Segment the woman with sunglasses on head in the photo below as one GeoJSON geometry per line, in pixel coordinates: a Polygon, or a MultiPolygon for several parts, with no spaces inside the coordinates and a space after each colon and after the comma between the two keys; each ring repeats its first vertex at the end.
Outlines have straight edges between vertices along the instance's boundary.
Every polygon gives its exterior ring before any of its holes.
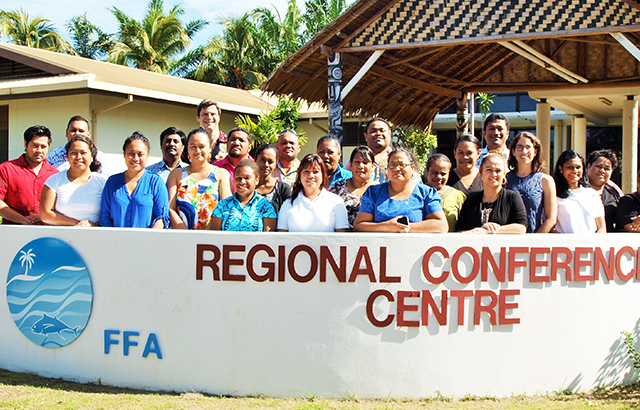
{"type": "Polygon", "coordinates": [[[507,162],[501,153],[490,152],[481,160],[480,173],[483,183],[483,191],[471,194],[464,203],[459,215],[456,230],[460,232],[487,234],[516,234],[525,233],[527,229],[527,216],[525,207],[519,194],[513,191],[504,188],[507,162]]]}
{"type": "Polygon", "coordinates": [[[577,151],[567,150],[562,153],[557,160],[554,178],[556,184],[558,208],[557,224],[554,229],[560,233],[606,233],[606,227],[604,207],[597,192],[588,186],[584,172],[584,159],[577,151]]]}
{"type": "Polygon", "coordinates": [[[308,154],[301,161],[293,188],[291,197],[284,202],[278,213],[277,230],[283,232],[346,232],[349,227],[348,217],[345,205],[340,197],[330,192],[326,188],[329,182],[324,162],[321,157],[316,154],[308,154]]]}
{"type": "Polygon", "coordinates": [[[556,223],[557,215],[556,188],[552,177],[541,172],[545,165],[544,156],[540,140],[533,134],[529,132],[519,132],[511,143],[508,164],[510,172],[506,175],[507,181],[506,188],[519,193],[524,203],[527,212],[528,224],[527,232],[548,233],[552,230],[556,223]]]}
{"type": "Polygon", "coordinates": [[[406,148],[400,147],[390,152],[388,159],[388,180],[382,184],[370,186],[365,193],[362,198],[359,212],[354,223],[354,229],[358,231],[381,232],[448,232],[448,224],[441,205],[441,200],[435,189],[418,182],[412,177],[417,168],[417,160],[414,154],[406,148]]]}

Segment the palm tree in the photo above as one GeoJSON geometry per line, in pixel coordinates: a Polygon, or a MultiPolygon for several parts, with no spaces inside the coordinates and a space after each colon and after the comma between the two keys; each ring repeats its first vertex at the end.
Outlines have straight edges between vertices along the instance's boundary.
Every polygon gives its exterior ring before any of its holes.
{"type": "Polygon", "coordinates": [[[26,11],[22,7],[18,10],[10,11],[0,11],[0,34],[4,37],[12,41],[14,44],[36,48],[73,54],[74,52],[71,46],[56,31],[54,27],[49,20],[38,16],[31,19],[26,11]]]}
{"type": "Polygon", "coordinates": [[[185,52],[195,34],[208,25],[206,21],[201,19],[190,21],[185,26],[179,18],[185,13],[179,5],[175,5],[169,12],[165,14],[162,0],[150,0],[146,15],[140,22],[130,17],[116,7],[110,9],[113,14],[119,22],[119,30],[118,37],[110,51],[108,60],[115,63],[161,73],[166,73],[170,72],[178,56],[185,52]]]}
{"type": "Polygon", "coordinates": [[[252,14],[257,23],[256,41],[265,52],[263,66],[259,68],[265,75],[269,75],[280,64],[287,58],[298,50],[303,44],[301,32],[302,24],[302,16],[295,0],[289,0],[286,14],[282,17],[278,11],[265,8],[257,8],[253,10],[252,14]]]}
{"type": "Polygon", "coordinates": [[[73,47],[78,55],[84,57],[94,59],[101,59],[107,57],[112,43],[110,36],[102,31],[88,20],[85,14],[76,16],[67,22],[66,26],[73,43],[73,47]]]}
{"type": "Polygon", "coordinates": [[[25,275],[28,275],[28,271],[34,263],[34,258],[37,256],[31,251],[34,249],[30,249],[26,252],[25,252],[21,250],[20,253],[22,254],[19,258],[20,263],[21,261],[21,266],[27,265],[25,275]]]}
{"type": "Polygon", "coordinates": [[[307,0],[305,3],[305,12],[303,16],[305,26],[304,39],[306,42],[321,30],[336,19],[348,9],[351,5],[345,0],[307,0]]]}

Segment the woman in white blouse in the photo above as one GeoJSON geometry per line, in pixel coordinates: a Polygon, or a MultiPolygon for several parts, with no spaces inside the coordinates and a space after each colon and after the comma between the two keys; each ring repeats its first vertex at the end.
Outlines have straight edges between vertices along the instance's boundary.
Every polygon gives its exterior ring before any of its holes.
{"type": "Polygon", "coordinates": [[[69,169],[63,171],[48,178],[41,194],[40,213],[43,222],[53,225],[78,226],[82,227],[98,225],[102,192],[108,176],[97,173],[102,165],[96,160],[97,149],[91,140],[84,136],[78,135],[71,138],[66,146],[69,165],[69,169]]]}
{"type": "Polygon", "coordinates": [[[604,215],[604,207],[597,192],[588,186],[584,172],[585,166],[584,158],[575,150],[567,150],[562,153],[557,161],[554,177],[556,186],[558,209],[555,230],[560,233],[607,233],[604,215]]]}
{"type": "Polygon", "coordinates": [[[322,160],[317,154],[309,154],[302,159],[297,172],[296,180],[293,186],[292,196],[283,203],[278,214],[277,230],[284,232],[347,232],[349,225],[347,211],[342,198],[326,190],[328,182],[326,170],[322,160]]]}

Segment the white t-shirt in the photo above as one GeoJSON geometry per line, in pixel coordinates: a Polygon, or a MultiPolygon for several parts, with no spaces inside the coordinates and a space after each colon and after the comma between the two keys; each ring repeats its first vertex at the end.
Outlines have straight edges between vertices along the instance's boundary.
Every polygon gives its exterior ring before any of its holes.
{"type": "Polygon", "coordinates": [[[301,191],[293,202],[288,199],[282,204],[278,216],[277,228],[286,230],[290,232],[333,232],[338,229],[348,229],[349,225],[347,211],[343,201],[339,196],[330,192],[323,188],[319,195],[311,202],[301,191]]]}
{"type": "Polygon", "coordinates": [[[50,177],[46,180],[45,185],[55,192],[57,195],[55,206],[56,211],[66,216],[80,221],[85,220],[95,223],[99,221],[102,192],[108,178],[107,176],[95,172],[91,173],[90,179],[85,184],[77,184],[70,182],[67,176],[67,170],[63,171],[50,177]]]}
{"type": "Polygon", "coordinates": [[[576,233],[581,234],[594,233],[597,231],[596,218],[604,216],[604,208],[600,196],[594,189],[590,188],[580,187],[578,190],[571,192],[567,198],[557,198],[558,208],[556,230],[561,233],[576,233]]]}

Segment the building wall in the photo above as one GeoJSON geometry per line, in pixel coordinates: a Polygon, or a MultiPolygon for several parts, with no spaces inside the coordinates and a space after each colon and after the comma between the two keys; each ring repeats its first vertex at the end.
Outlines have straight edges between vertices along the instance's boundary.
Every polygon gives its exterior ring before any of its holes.
{"type": "MultiPolygon", "coordinates": [[[[159,138],[161,131],[170,126],[177,126],[187,133],[192,129],[199,126],[196,120],[196,107],[189,107],[165,103],[136,100],[134,96],[133,102],[99,114],[97,118],[97,126],[93,136],[100,150],[104,152],[117,154],[122,151],[122,143],[133,131],[138,130],[148,137],[151,143],[151,156],[161,157],[159,138]]],[[[66,143],[65,132],[69,118],[79,114],[92,123],[92,111],[104,109],[124,100],[124,98],[92,94],[17,99],[0,103],[9,107],[9,160],[24,153],[23,134],[25,129],[33,125],[45,125],[52,130],[52,149],[66,143]]],[[[223,111],[220,128],[225,133],[235,126],[234,120],[237,113],[223,111]]]]}

